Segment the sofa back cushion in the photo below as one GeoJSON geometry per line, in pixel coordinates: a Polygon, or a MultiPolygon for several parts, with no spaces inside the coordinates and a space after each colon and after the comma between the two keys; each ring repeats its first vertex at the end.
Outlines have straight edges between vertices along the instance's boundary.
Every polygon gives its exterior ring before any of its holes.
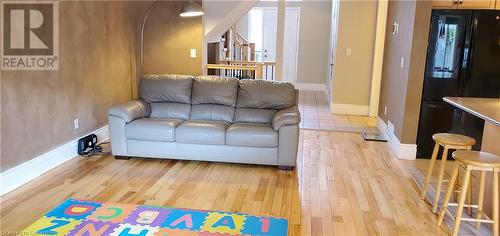
{"type": "Polygon", "coordinates": [[[198,76],[193,83],[192,100],[192,104],[215,104],[231,106],[235,106],[236,102],[238,87],[238,79],[229,77],[211,76],[198,76]]]}
{"type": "Polygon", "coordinates": [[[187,104],[191,103],[191,93],[192,89],[193,77],[189,75],[170,75],[166,74],[164,75],[146,75],[141,79],[139,87],[139,96],[145,101],[150,103],[155,102],[168,102],[183,103],[187,104]]]}
{"type": "Polygon", "coordinates": [[[190,120],[203,120],[220,121],[232,123],[234,119],[234,107],[230,106],[214,104],[193,104],[190,115],[190,120]]]}
{"type": "Polygon", "coordinates": [[[169,102],[154,102],[150,103],[151,113],[150,117],[153,118],[160,118],[175,119],[188,120],[190,115],[191,105],[189,104],[169,102]]]}
{"type": "Polygon", "coordinates": [[[286,82],[271,81],[259,80],[245,79],[239,81],[239,88],[237,102],[237,107],[242,108],[274,109],[278,110],[293,106],[294,106],[296,102],[294,86],[290,83],[286,82]]]}
{"type": "Polygon", "coordinates": [[[236,108],[235,112],[234,123],[272,123],[272,120],[273,116],[277,111],[278,110],[270,109],[266,109],[246,108],[236,108]]]}

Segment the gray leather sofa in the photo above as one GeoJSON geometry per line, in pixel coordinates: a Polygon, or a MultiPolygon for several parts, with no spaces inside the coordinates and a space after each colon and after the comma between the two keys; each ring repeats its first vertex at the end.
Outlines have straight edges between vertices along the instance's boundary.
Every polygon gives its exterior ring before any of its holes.
{"type": "Polygon", "coordinates": [[[109,122],[112,153],[118,158],[141,157],[196,160],[274,165],[284,169],[290,169],[296,165],[299,131],[300,114],[297,107],[297,93],[293,85],[289,83],[258,80],[238,80],[234,78],[207,76],[195,77],[183,75],[148,75],[141,79],[139,89],[139,99],[120,104],[109,109],[109,122]]]}

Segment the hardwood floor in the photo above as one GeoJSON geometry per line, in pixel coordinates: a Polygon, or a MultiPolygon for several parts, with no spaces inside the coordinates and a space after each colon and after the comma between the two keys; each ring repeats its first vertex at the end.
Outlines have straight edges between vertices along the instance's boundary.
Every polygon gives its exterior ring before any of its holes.
{"type": "Polygon", "coordinates": [[[188,208],[244,212],[252,214],[288,217],[290,235],[440,235],[446,233],[435,225],[436,219],[431,213],[427,204],[421,201],[410,177],[391,153],[386,143],[364,142],[359,134],[325,131],[301,130],[298,165],[295,171],[280,171],[275,167],[250,165],[147,159],[116,160],[110,156],[90,157],[77,157],[24,186],[1,197],[0,227],[3,232],[21,230],[68,197],[113,202],[158,205],[188,208]]]}
{"type": "Polygon", "coordinates": [[[302,116],[302,120],[299,127],[306,129],[325,130],[348,132],[378,132],[376,125],[377,119],[373,117],[352,115],[339,115],[331,114],[329,105],[328,104],[325,92],[317,91],[300,91],[299,96],[299,109],[302,116]]]}

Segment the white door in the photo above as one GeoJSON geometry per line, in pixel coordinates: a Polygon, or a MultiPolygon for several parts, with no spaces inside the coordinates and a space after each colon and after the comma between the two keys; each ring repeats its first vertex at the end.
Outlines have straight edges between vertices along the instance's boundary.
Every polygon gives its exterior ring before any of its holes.
{"type": "Polygon", "coordinates": [[[263,34],[262,55],[262,61],[275,61],[276,57],[276,46],[277,24],[277,9],[269,8],[265,8],[263,11],[263,31],[262,36],[263,34]]]}

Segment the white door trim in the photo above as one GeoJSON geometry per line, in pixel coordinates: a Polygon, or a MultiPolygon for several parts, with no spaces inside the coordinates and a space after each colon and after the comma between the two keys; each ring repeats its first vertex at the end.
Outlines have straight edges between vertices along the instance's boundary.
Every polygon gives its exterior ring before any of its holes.
{"type": "Polygon", "coordinates": [[[369,116],[375,117],[378,116],[379,101],[380,95],[380,90],[383,62],[384,51],[385,37],[386,26],[388,5],[388,0],[378,0],[377,16],[376,27],[376,34],[374,48],[374,52],[372,66],[372,70],[371,87],[370,91],[369,116]]]}
{"type": "MultiPolygon", "coordinates": [[[[301,11],[301,7],[285,7],[285,13],[287,9],[288,10],[296,10],[298,15],[297,22],[297,29],[296,46],[295,65],[295,76],[293,80],[288,82],[295,83],[297,83],[298,75],[298,60],[300,44],[300,29],[301,11]]],[[[266,10],[276,10],[278,13],[278,7],[262,6],[258,6],[251,9],[259,9],[263,11],[266,10]]],[[[280,44],[284,45],[284,41],[280,42],[279,41],[277,36],[276,39],[276,43],[275,50],[276,52],[275,61],[278,65],[278,44],[280,44]]],[[[278,78],[278,73],[275,72],[276,77],[274,78],[277,80],[281,80],[281,78],[278,78]]],[[[279,30],[280,25],[277,25],[277,34],[279,30]]],[[[262,41],[264,45],[264,37],[262,41]]],[[[283,62],[279,63],[283,65],[283,62]]],[[[249,24],[251,24],[250,21],[249,19],[249,24]]],[[[249,30],[250,32],[250,28],[249,26],[249,30]]]]}

